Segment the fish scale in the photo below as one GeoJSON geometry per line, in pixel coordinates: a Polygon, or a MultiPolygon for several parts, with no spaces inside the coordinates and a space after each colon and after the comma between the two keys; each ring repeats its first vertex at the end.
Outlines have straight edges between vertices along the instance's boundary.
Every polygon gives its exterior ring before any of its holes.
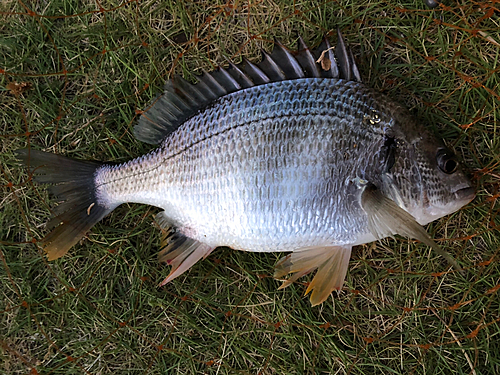
{"type": "MultiPolygon", "coordinates": [[[[359,205],[346,204],[334,205],[325,204],[329,195],[345,195],[352,186],[346,185],[337,177],[343,175],[345,179],[366,178],[357,167],[368,148],[379,149],[383,139],[374,143],[374,129],[365,126],[363,120],[377,109],[367,103],[365,89],[359,89],[359,83],[317,78],[280,82],[251,88],[228,95],[208,109],[192,117],[148,157],[114,167],[104,166],[95,173],[100,206],[112,207],[128,201],[163,207],[176,228],[198,228],[190,237],[214,247],[225,245],[249,251],[286,251],[328,243],[338,245],[357,242],[359,237],[368,234],[366,219],[359,205]],[[356,156],[350,145],[355,138],[360,145],[356,156]],[[289,201],[278,210],[276,202],[289,201]],[[351,155],[345,160],[345,153],[349,151],[351,155]],[[133,171],[143,171],[140,177],[133,171]],[[285,153],[282,149],[283,145],[288,146],[285,153]],[[352,220],[340,220],[349,216],[352,220]],[[161,169],[150,167],[161,165],[161,169]],[[228,243],[228,232],[232,238],[228,243]],[[235,202],[246,203],[237,206],[235,202]],[[306,227],[308,233],[301,233],[306,227]]],[[[388,124],[379,121],[378,125],[381,129],[388,124]]]]}
{"type": "Polygon", "coordinates": [[[137,139],[160,146],[148,154],[118,165],[74,160],[34,150],[19,150],[19,157],[32,167],[35,181],[52,184],[49,189],[61,202],[48,226],[52,230],[42,241],[49,260],[60,258],[97,222],[122,203],[131,202],[147,204],[164,209],[155,218],[162,231],[162,248],[158,258],[173,267],[161,285],[170,282],[220,245],[253,252],[292,251],[276,265],[275,278],[291,275],[282,288],[311,271],[318,270],[305,293],[311,292],[312,305],[323,302],[333,290],[342,288],[353,246],[396,234],[416,238],[436,250],[458,269],[456,261],[440,249],[420,225],[457,210],[474,197],[474,191],[451,152],[400,105],[363,84],[354,60],[340,33],[334,54],[327,39],[312,53],[299,38],[299,52],[291,53],[277,41],[272,54],[263,53],[263,61],[256,65],[246,61],[202,75],[194,85],[176,76],[166,83],[164,90],[144,112],[134,130],[137,139]],[[328,60],[324,65],[315,61],[328,60]]]}

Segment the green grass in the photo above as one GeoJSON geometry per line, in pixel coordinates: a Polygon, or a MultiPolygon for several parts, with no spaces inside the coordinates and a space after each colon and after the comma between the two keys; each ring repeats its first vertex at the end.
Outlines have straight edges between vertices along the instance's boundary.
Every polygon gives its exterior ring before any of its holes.
{"type": "Polygon", "coordinates": [[[489,374],[500,373],[499,224],[500,159],[499,10],[496,2],[445,1],[449,8],[430,11],[421,1],[313,2],[266,1],[256,2],[80,2],[56,0],[49,2],[2,2],[0,6],[0,134],[1,138],[0,191],[0,373],[13,374],[200,373],[217,374],[489,374]],[[13,150],[31,147],[83,159],[122,161],[141,155],[152,148],[135,140],[130,132],[137,115],[161,89],[165,79],[173,72],[188,76],[224,63],[226,57],[258,59],[260,46],[270,50],[274,36],[293,47],[300,33],[309,44],[317,44],[325,33],[333,33],[338,25],[351,45],[366,82],[409,107],[411,111],[439,133],[455,149],[472,172],[479,196],[466,208],[427,226],[433,237],[467,269],[463,275],[449,270],[446,262],[423,245],[401,238],[355,247],[344,290],[316,308],[303,295],[307,278],[280,292],[279,283],[271,277],[278,254],[257,254],[221,249],[164,288],[155,286],[169,273],[167,267],[157,264],[158,231],[152,224],[156,208],[124,204],[99,224],[63,258],[49,264],[32,241],[42,239],[53,202],[42,187],[33,185],[14,160],[13,150]],[[11,89],[14,82],[30,85],[17,96],[11,89]]]}

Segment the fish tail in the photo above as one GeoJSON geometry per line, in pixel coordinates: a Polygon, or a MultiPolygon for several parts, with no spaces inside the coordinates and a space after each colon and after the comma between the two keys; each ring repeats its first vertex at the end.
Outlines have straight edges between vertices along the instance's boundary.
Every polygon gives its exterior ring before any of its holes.
{"type": "Polygon", "coordinates": [[[46,225],[50,232],[42,241],[42,245],[49,261],[57,259],[66,254],[70,248],[80,240],[90,228],[111,212],[116,206],[108,207],[100,204],[96,196],[95,175],[102,163],[96,162],[76,160],[50,153],[28,149],[16,150],[17,156],[29,169],[30,177],[35,181],[42,184],[49,184],[48,190],[58,199],[59,205],[53,209],[54,216],[46,225]]]}

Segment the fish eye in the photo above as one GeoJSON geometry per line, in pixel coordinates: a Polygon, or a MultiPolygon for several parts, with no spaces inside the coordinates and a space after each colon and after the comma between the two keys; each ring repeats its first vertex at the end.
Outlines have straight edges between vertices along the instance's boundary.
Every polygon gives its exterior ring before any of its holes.
{"type": "Polygon", "coordinates": [[[439,149],[436,156],[437,164],[441,171],[442,171],[447,174],[451,174],[455,172],[457,170],[458,166],[458,161],[457,161],[455,156],[451,151],[444,149],[439,149]]]}

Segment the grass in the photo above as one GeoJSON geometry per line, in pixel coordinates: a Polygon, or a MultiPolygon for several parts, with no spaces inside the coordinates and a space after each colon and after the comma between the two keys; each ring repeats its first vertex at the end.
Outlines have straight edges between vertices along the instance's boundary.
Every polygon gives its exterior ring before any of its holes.
{"type": "Polygon", "coordinates": [[[11,374],[101,374],[112,373],[149,374],[179,373],[266,374],[489,374],[500,373],[499,300],[500,278],[498,224],[500,176],[499,95],[499,3],[446,1],[447,7],[431,11],[421,1],[315,2],[264,1],[260,2],[76,2],[57,0],[48,3],[4,1],[0,6],[1,195],[0,200],[0,372],[11,374]],[[173,72],[188,76],[224,63],[226,57],[258,59],[260,46],[270,50],[274,36],[293,47],[299,32],[309,44],[316,44],[326,32],[334,34],[339,25],[353,49],[366,82],[406,105],[457,151],[471,171],[479,196],[466,208],[427,226],[431,235],[467,269],[463,275],[448,270],[446,262],[424,246],[404,239],[386,240],[354,248],[344,290],[314,309],[303,295],[306,279],[280,292],[275,289],[280,284],[271,277],[278,254],[257,254],[220,249],[163,289],[155,286],[169,271],[155,261],[160,238],[152,223],[156,208],[124,204],[99,224],[65,257],[49,264],[32,241],[42,239],[53,202],[43,189],[30,183],[25,172],[13,162],[13,151],[27,146],[84,159],[123,161],[141,155],[151,148],[133,139],[131,128],[137,120],[136,111],[145,107],[173,72]]]}

